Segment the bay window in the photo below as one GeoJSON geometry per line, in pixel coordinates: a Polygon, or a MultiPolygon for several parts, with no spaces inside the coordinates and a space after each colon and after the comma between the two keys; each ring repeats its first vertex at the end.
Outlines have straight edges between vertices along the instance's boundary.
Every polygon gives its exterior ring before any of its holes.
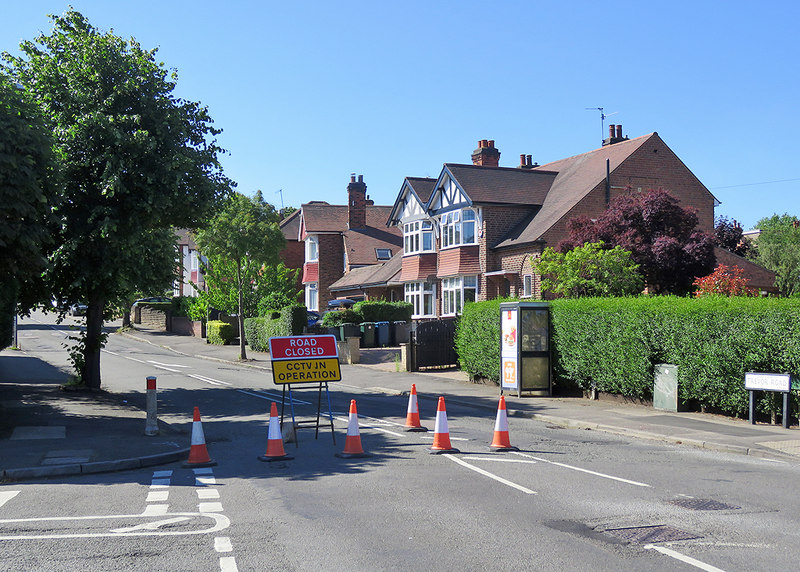
{"type": "Polygon", "coordinates": [[[433,230],[431,221],[424,220],[406,223],[403,227],[404,237],[404,254],[412,254],[422,252],[431,252],[434,250],[433,243],[433,230]]]}
{"type": "Polygon", "coordinates": [[[454,211],[443,214],[441,218],[441,232],[442,248],[453,247],[463,245],[476,244],[476,215],[474,210],[470,209],[461,209],[463,210],[454,211]]]}
{"type": "Polygon", "coordinates": [[[442,302],[443,304],[442,315],[453,315],[461,313],[466,302],[472,302],[476,300],[478,292],[478,283],[477,276],[465,276],[459,277],[444,278],[442,281],[442,302]]]}
{"type": "Polygon", "coordinates": [[[435,285],[427,282],[414,282],[404,284],[404,300],[412,304],[412,318],[435,317],[435,285]]]}

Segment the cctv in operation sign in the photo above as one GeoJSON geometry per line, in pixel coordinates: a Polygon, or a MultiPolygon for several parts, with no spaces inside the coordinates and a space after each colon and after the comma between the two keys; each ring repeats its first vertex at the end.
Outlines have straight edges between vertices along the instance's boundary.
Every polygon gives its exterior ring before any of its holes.
{"type": "Polygon", "coordinates": [[[320,335],[318,336],[295,336],[270,338],[269,343],[273,376],[274,384],[317,383],[341,380],[341,372],[338,359],[338,351],[335,335],[320,335]]]}

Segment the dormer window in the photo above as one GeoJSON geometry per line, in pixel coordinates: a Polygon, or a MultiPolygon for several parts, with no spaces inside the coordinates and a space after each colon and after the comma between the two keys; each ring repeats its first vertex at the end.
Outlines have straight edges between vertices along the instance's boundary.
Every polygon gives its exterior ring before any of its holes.
{"type": "Polygon", "coordinates": [[[406,223],[403,225],[404,239],[404,254],[413,254],[423,252],[432,252],[434,249],[433,234],[433,230],[431,221],[425,220],[406,223]]]}
{"type": "Polygon", "coordinates": [[[476,218],[475,211],[471,209],[461,209],[463,210],[454,211],[443,214],[441,218],[441,232],[442,248],[454,247],[463,245],[476,244],[476,234],[475,230],[476,222],[476,218]]]}
{"type": "Polygon", "coordinates": [[[387,261],[391,259],[392,253],[391,249],[385,248],[375,248],[377,261],[387,261]]]}
{"type": "Polygon", "coordinates": [[[310,236],[305,239],[305,262],[316,262],[318,259],[318,236],[310,236]]]}

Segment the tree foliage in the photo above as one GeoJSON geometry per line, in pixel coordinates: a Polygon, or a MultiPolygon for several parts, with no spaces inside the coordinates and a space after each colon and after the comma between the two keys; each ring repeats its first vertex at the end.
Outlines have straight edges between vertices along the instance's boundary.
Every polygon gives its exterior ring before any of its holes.
{"type": "Polygon", "coordinates": [[[606,211],[595,220],[582,215],[568,222],[569,238],[558,245],[558,249],[562,252],[589,242],[604,242],[607,248],[618,246],[631,253],[631,259],[639,265],[647,286],[652,292],[684,294],[690,291],[694,278],[708,274],[715,264],[713,237],[704,232],[696,230],[698,219],[694,210],[680,208],[679,201],[663,189],[651,190],[640,193],[629,190],[613,200],[606,211]]]}
{"type": "Polygon", "coordinates": [[[789,296],[800,292],[800,226],[796,217],[788,214],[776,215],[758,220],[756,227],[761,230],[755,245],[756,249],[755,261],[776,273],[776,285],[783,295],[789,296]]]}
{"type": "Polygon", "coordinates": [[[55,199],[53,194],[54,174],[51,149],[52,141],[34,105],[28,101],[23,90],[14,84],[4,74],[0,74],[0,266],[3,270],[0,280],[0,288],[7,290],[13,289],[23,295],[23,306],[30,306],[41,293],[39,276],[45,268],[47,249],[52,243],[48,227],[50,209],[55,199]]]}
{"type": "Polygon", "coordinates": [[[714,239],[715,245],[743,257],[748,257],[751,250],[751,245],[749,240],[743,236],[743,229],[735,220],[731,220],[724,216],[719,216],[716,220],[714,235],[714,239]]]}
{"type": "Polygon", "coordinates": [[[637,270],[639,266],[632,261],[630,253],[617,246],[607,250],[602,242],[584,244],[562,254],[549,247],[545,249],[540,258],[532,260],[532,266],[542,277],[542,290],[566,297],[597,296],[622,296],[640,293],[644,286],[643,278],[637,270]]]}
{"type": "MultiPolygon", "coordinates": [[[[279,226],[279,215],[271,204],[265,202],[259,190],[253,198],[235,192],[207,226],[196,234],[196,239],[200,252],[209,259],[206,274],[211,305],[227,311],[235,310],[238,315],[240,333],[244,332],[244,317],[254,317],[257,299],[254,295],[257,291],[260,275],[265,268],[279,264],[279,251],[284,247],[285,240],[279,226]]],[[[240,335],[240,359],[246,359],[245,336],[240,335]]]]}
{"type": "Polygon", "coordinates": [[[47,128],[54,134],[54,147],[62,177],[59,201],[53,210],[58,248],[53,252],[45,277],[52,292],[63,301],[87,303],[86,329],[79,347],[79,373],[87,387],[100,387],[100,357],[102,323],[114,307],[136,290],[146,290],[158,275],[168,288],[175,258],[164,272],[164,262],[175,239],[167,240],[167,230],[173,226],[192,228],[229,190],[231,183],[222,173],[215,136],[219,133],[204,106],[174,97],[176,76],[155,59],[156,50],[144,50],[134,39],[126,40],[93,27],[83,15],[71,10],[60,16],[52,16],[53,31],[21,44],[21,57],[3,53],[6,70],[38,107],[47,128]]]}
{"type": "Polygon", "coordinates": [[[723,264],[719,264],[712,273],[704,277],[695,278],[694,285],[697,289],[694,296],[699,297],[707,295],[742,296],[758,296],[758,291],[747,286],[747,279],[743,276],[744,270],[737,266],[728,266],[723,264]]]}

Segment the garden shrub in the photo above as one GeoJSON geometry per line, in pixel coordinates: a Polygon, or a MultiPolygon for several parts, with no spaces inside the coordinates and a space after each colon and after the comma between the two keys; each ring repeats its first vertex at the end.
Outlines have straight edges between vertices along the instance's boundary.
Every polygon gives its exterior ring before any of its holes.
{"type": "Polygon", "coordinates": [[[362,322],[362,316],[357,311],[350,309],[343,309],[339,310],[331,311],[324,314],[322,321],[323,326],[328,327],[336,327],[346,323],[352,323],[356,324],[362,322]]]}
{"type": "Polygon", "coordinates": [[[412,305],[408,302],[403,301],[389,302],[382,300],[369,300],[356,303],[352,309],[361,315],[363,321],[370,322],[393,321],[411,321],[412,305]]]}
{"type": "Polygon", "coordinates": [[[456,327],[455,344],[460,366],[463,370],[469,373],[471,378],[485,378],[499,383],[500,375],[500,302],[511,300],[498,298],[490,301],[472,302],[465,304],[463,314],[459,317],[456,327]]]}
{"type": "Polygon", "coordinates": [[[244,325],[245,335],[247,344],[255,351],[269,352],[269,337],[282,337],[302,334],[307,322],[305,306],[287,306],[274,318],[261,317],[244,319],[244,325]]]}
{"type": "Polygon", "coordinates": [[[232,325],[219,320],[208,321],[207,330],[207,339],[210,344],[226,345],[232,342],[234,338],[234,330],[232,325]]]}

